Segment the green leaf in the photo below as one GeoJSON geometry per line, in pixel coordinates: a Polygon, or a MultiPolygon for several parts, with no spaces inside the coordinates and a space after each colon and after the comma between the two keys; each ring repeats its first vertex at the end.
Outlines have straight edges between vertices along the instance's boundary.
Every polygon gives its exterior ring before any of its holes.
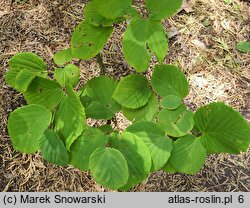
{"type": "Polygon", "coordinates": [[[104,27],[111,26],[117,21],[119,21],[119,17],[118,19],[108,19],[102,16],[97,10],[95,6],[95,2],[90,0],[84,9],[84,14],[86,21],[89,24],[98,27],[104,27]]]}
{"type": "Polygon", "coordinates": [[[115,108],[115,110],[111,109],[109,109],[113,106],[109,105],[104,106],[102,103],[93,101],[92,103],[85,108],[86,113],[87,117],[87,118],[102,119],[110,119],[115,115],[115,111],[116,111],[120,108],[119,105],[114,105],[118,108],[115,108]]]}
{"type": "Polygon", "coordinates": [[[132,67],[134,67],[137,72],[141,72],[145,71],[149,68],[151,57],[151,56],[147,49],[147,45],[146,41],[139,40],[135,38],[133,33],[132,31],[133,23],[134,22],[130,23],[123,36],[123,41],[122,43],[123,47],[122,47],[125,58],[132,67]]]}
{"type": "Polygon", "coordinates": [[[19,91],[23,93],[25,92],[33,80],[36,76],[36,74],[30,71],[31,70],[24,69],[22,70],[17,74],[15,82],[15,88],[19,91]]]}
{"type": "Polygon", "coordinates": [[[120,137],[118,143],[118,150],[122,153],[126,160],[128,165],[129,174],[129,178],[127,184],[119,189],[123,190],[127,190],[137,184],[143,181],[148,175],[150,171],[151,167],[151,156],[148,148],[142,140],[142,139],[135,135],[128,132],[124,132],[120,137]]]}
{"type": "Polygon", "coordinates": [[[134,37],[138,42],[142,41],[147,43],[149,48],[156,56],[159,62],[163,61],[168,51],[168,44],[166,36],[166,32],[165,29],[160,21],[153,21],[149,19],[137,18],[131,21],[133,22],[130,25],[134,37]]]}
{"type": "Polygon", "coordinates": [[[126,131],[134,134],[142,139],[147,146],[150,152],[152,159],[152,166],[151,171],[156,171],[163,167],[169,159],[172,148],[172,140],[165,136],[165,133],[158,124],[151,122],[145,121],[141,121],[133,124],[126,129],[126,131]]]}
{"type": "Polygon", "coordinates": [[[129,7],[125,10],[125,14],[123,18],[125,18],[125,21],[127,19],[140,18],[141,17],[139,11],[138,13],[137,9],[131,6],[129,7]]]}
{"type": "Polygon", "coordinates": [[[47,161],[55,164],[61,166],[65,166],[68,164],[69,160],[69,158],[68,153],[62,141],[58,136],[53,130],[47,130],[42,136],[39,141],[39,145],[40,147],[41,153],[45,160],[47,160],[47,161]]]}
{"type": "Polygon", "coordinates": [[[115,148],[117,149],[118,147],[120,136],[119,132],[117,130],[111,133],[112,134],[107,135],[109,142],[108,141],[108,146],[113,147],[111,148],[115,148]]]}
{"type": "Polygon", "coordinates": [[[146,78],[142,75],[136,74],[132,74],[122,79],[119,83],[113,95],[113,97],[118,103],[127,108],[135,109],[143,106],[147,104],[149,101],[152,95],[152,93],[150,89],[149,84],[146,78]]]}
{"type": "Polygon", "coordinates": [[[9,65],[11,69],[19,68],[20,70],[25,69],[32,71],[36,71],[37,70],[42,73],[44,73],[46,70],[46,65],[40,57],[33,53],[27,52],[21,52],[23,53],[19,53],[15,54],[11,59],[10,58],[9,65]]]}
{"type": "Polygon", "coordinates": [[[120,1],[114,0],[105,0],[107,1],[99,0],[94,0],[93,3],[93,5],[99,13],[101,15],[106,18],[111,19],[115,19],[122,16],[125,10],[131,6],[132,0],[118,0],[120,1]]]}
{"type": "Polygon", "coordinates": [[[170,163],[169,160],[162,169],[163,170],[167,173],[168,173],[172,174],[177,173],[177,172],[170,163]]]}
{"type": "Polygon", "coordinates": [[[99,129],[93,128],[88,128],[77,138],[71,146],[70,151],[70,164],[79,169],[82,170],[88,171],[89,169],[89,159],[91,155],[97,148],[101,147],[105,147],[105,143],[106,145],[108,141],[108,139],[105,134],[100,131],[99,129]]]}
{"type": "Polygon", "coordinates": [[[191,131],[193,129],[194,125],[193,112],[189,110],[187,110],[185,105],[181,105],[180,107],[175,110],[170,110],[164,109],[160,112],[158,116],[159,124],[164,128],[167,135],[175,137],[180,137],[185,135],[191,131]]]}
{"type": "Polygon", "coordinates": [[[236,154],[242,151],[247,151],[250,143],[250,126],[248,122],[236,111],[223,103],[213,103],[206,106],[200,108],[195,114],[194,118],[196,127],[198,131],[202,132],[201,140],[203,145],[208,151],[210,153],[227,153],[236,154]]]}
{"type": "Polygon", "coordinates": [[[149,49],[151,50],[156,57],[159,62],[162,63],[168,52],[168,42],[165,29],[160,21],[149,21],[149,33],[150,35],[148,41],[147,41],[149,49]]]}
{"type": "Polygon", "coordinates": [[[114,190],[117,189],[126,184],[127,181],[129,176],[127,163],[122,153],[115,149],[109,148],[100,147],[93,152],[90,158],[90,169],[92,173],[93,177],[95,181],[103,186],[107,187],[114,190]]]}
{"type": "Polygon", "coordinates": [[[8,131],[15,150],[25,153],[33,153],[39,149],[39,140],[44,131],[48,128],[52,118],[51,114],[45,107],[37,105],[27,105],[29,106],[22,107],[16,110],[10,114],[8,121],[8,131]]]}
{"type": "Polygon", "coordinates": [[[57,68],[54,73],[55,78],[58,83],[63,87],[66,87],[68,84],[72,86],[73,87],[75,87],[79,81],[80,72],[79,68],[74,65],[70,64],[65,67],[66,68],[60,69],[62,68],[57,68]]]}
{"type": "Polygon", "coordinates": [[[123,51],[126,59],[131,66],[135,68],[137,72],[142,72],[148,69],[151,57],[148,51],[147,45],[151,51],[155,54],[159,62],[163,61],[168,51],[168,44],[167,39],[165,34],[165,30],[160,21],[153,21],[149,19],[144,19],[139,17],[132,19],[127,29],[124,34],[123,41],[123,51]]]}
{"type": "Polygon", "coordinates": [[[190,174],[194,174],[198,172],[201,169],[205,162],[206,158],[206,150],[202,145],[200,138],[196,138],[192,135],[187,135],[184,137],[180,138],[176,141],[174,143],[173,148],[170,159],[169,159],[171,166],[179,172],[190,174]]]}
{"type": "Polygon", "coordinates": [[[138,41],[142,41],[144,42],[148,40],[150,36],[150,21],[146,19],[139,17],[140,18],[136,18],[132,19],[130,24],[129,27],[131,29],[133,37],[138,41]]]}
{"type": "Polygon", "coordinates": [[[91,79],[91,80],[88,81],[83,92],[81,96],[81,101],[84,105],[87,117],[97,119],[111,119],[115,114],[117,112],[121,109],[121,107],[112,97],[113,94],[116,88],[118,83],[114,80],[108,77],[102,76],[91,79]]]}
{"type": "Polygon", "coordinates": [[[71,145],[77,138],[77,137],[81,135],[86,126],[86,121],[84,109],[78,97],[71,86],[67,86],[67,94],[62,100],[56,112],[55,119],[55,131],[64,142],[66,146],[66,149],[69,150],[71,145]]]}
{"type": "Polygon", "coordinates": [[[156,115],[158,111],[159,106],[158,104],[158,100],[157,98],[153,93],[149,101],[145,106],[135,109],[131,109],[123,107],[122,110],[123,113],[125,117],[129,120],[134,122],[142,120],[151,121],[153,120],[156,115]]]}
{"type": "Polygon", "coordinates": [[[44,106],[50,110],[54,109],[59,103],[63,97],[64,93],[59,84],[54,81],[44,78],[40,77],[36,77],[29,86],[26,92],[24,92],[24,96],[28,103],[29,104],[37,104],[42,105],[44,106]]]}
{"type": "Polygon", "coordinates": [[[249,42],[245,41],[247,42],[241,42],[236,45],[236,49],[241,52],[250,53],[250,42],[248,41],[249,42]]]}
{"type": "Polygon", "coordinates": [[[107,124],[100,126],[97,128],[102,131],[102,132],[106,134],[110,134],[114,132],[114,131],[111,125],[107,124]]]}
{"type": "MultiPolygon", "coordinates": [[[[46,77],[47,73],[46,65],[41,58],[36,55],[32,53],[26,52],[22,52],[24,53],[18,53],[10,59],[9,63],[10,69],[6,74],[5,80],[7,84],[8,84],[14,88],[16,88],[16,78],[20,71],[24,70],[24,68],[27,72],[27,70],[34,74],[38,76],[46,77]]],[[[17,87],[20,88],[20,86],[17,87]]]]}
{"type": "Polygon", "coordinates": [[[181,71],[180,69],[173,65],[157,65],[153,73],[152,78],[152,84],[153,88],[160,96],[164,97],[168,95],[175,95],[181,98],[185,98],[187,96],[188,92],[188,82],[185,76],[181,71]]]}
{"type": "Polygon", "coordinates": [[[150,18],[155,20],[159,20],[168,18],[174,15],[180,9],[182,4],[182,0],[147,0],[145,1],[146,7],[150,13],[150,18]]]}
{"type": "Polygon", "coordinates": [[[165,108],[167,108],[169,110],[174,110],[178,108],[182,103],[182,99],[175,95],[169,95],[165,97],[164,97],[162,101],[161,100],[161,105],[165,108]]]}
{"type": "Polygon", "coordinates": [[[72,60],[73,57],[72,56],[71,48],[68,48],[57,52],[53,57],[54,62],[58,65],[63,65],[68,62],[72,60]]]}
{"type": "Polygon", "coordinates": [[[75,29],[72,36],[71,43],[71,49],[72,55],[73,57],[85,60],[90,59],[97,55],[103,47],[108,40],[108,39],[111,35],[113,31],[113,27],[98,27],[91,25],[86,22],[81,22],[75,29]]]}

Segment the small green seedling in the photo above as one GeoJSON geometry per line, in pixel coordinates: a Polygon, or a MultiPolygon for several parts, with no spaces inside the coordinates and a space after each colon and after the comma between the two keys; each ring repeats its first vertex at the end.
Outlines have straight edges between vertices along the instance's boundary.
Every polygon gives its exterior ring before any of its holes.
{"type": "Polygon", "coordinates": [[[247,42],[242,41],[244,42],[240,42],[236,45],[236,49],[241,52],[248,53],[250,53],[250,42],[248,41],[249,42],[245,41],[247,42]]]}

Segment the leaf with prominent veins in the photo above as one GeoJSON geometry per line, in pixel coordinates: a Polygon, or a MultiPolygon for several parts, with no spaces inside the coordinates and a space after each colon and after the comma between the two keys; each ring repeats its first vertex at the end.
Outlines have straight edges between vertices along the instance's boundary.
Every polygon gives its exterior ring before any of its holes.
{"type": "Polygon", "coordinates": [[[192,135],[187,135],[185,136],[180,138],[175,141],[173,145],[173,149],[169,160],[170,164],[173,168],[179,172],[190,174],[194,174],[198,172],[201,169],[205,162],[206,158],[206,150],[203,146],[201,142],[200,138],[196,138],[192,135]]]}
{"type": "Polygon", "coordinates": [[[67,85],[67,94],[62,100],[56,111],[55,118],[55,130],[59,137],[62,139],[66,146],[66,148],[69,152],[71,144],[81,135],[86,126],[86,119],[84,109],[79,99],[71,86],[67,85]]]}
{"type": "Polygon", "coordinates": [[[6,74],[5,80],[7,84],[8,84],[14,88],[22,92],[22,93],[26,91],[28,87],[31,82],[35,77],[35,76],[46,77],[47,75],[47,69],[46,65],[40,57],[35,54],[28,52],[24,52],[22,53],[18,53],[10,59],[9,63],[10,69],[6,74]]]}
{"type": "Polygon", "coordinates": [[[128,166],[126,161],[125,158],[121,152],[115,149],[111,148],[109,148],[101,147],[97,149],[91,154],[90,161],[90,169],[95,180],[97,182],[104,186],[114,190],[119,188],[125,185],[127,182],[129,175],[128,170],[128,166]]]}
{"type": "Polygon", "coordinates": [[[229,153],[234,154],[239,153],[248,149],[250,142],[250,126],[248,122],[236,111],[223,103],[212,103],[199,109],[198,109],[194,116],[195,126],[202,134],[200,138],[203,145],[208,151],[208,153],[229,153]]]}
{"type": "Polygon", "coordinates": [[[63,143],[63,142],[53,130],[47,130],[42,136],[39,141],[39,145],[43,158],[49,162],[56,164],[56,165],[65,166],[68,164],[69,160],[69,158],[68,153],[63,143]]]}

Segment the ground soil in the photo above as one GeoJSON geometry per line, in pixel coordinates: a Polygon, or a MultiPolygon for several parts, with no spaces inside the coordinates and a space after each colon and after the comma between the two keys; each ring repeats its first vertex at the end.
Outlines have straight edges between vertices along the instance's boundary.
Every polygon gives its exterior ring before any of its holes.
{"type": "MultiPolygon", "coordinates": [[[[48,68],[52,71],[55,66],[52,60],[53,53],[69,46],[72,32],[75,25],[84,19],[82,12],[86,2],[82,0],[12,0],[0,0],[0,139],[0,191],[109,191],[94,182],[89,173],[80,171],[70,166],[65,168],[55,166],[44,161],[39,153],[31,155],[22,154],[13,150],[6,128],[8,115],[16,108],[25,104],[22,95],[5,84],[4,75],[8,68],[8,61],[16,52],[28,51],[36,53],[48,63],[48,68]]],[[[246,119],[250,120],[250,55],[237,51],[235,47],[238,42],[250,40],[250,6],[249,1],[231,0],[231,3],[227,3],[223,0],[191,0],[186,2],[181,11],[174,17],[163,22],[170,38],[169,45],[170,51],[164,62],[178,65],[186,74],[190,82],[190,94],[185,101],[190,109],[195,110],[200,106],[215,101],[223,101],[241,112],[246,119]]],[[[141,184],[130,191],[250,191],[250,151],[237,155],[220,154],[208,156],[206,164],[199,173],[193,176],[182,174],[168,174],[161,171],[151,174],[149,178],[141,184]]],[[[117,79],[134,71],[124,60],[121,48],[121,39],[127,23],[117,26],[111,39],[105,46],[102,52],[103,59],[107,70],[107,75],[117,79]]],[[[99,75],[99,68],[96,59],[85,61],[73,61],[81,70],[81,82],[79,86],[84,84],[89,78],[99,75]]],[[[118,116],[120,131],[130,123],[119,113],[118,116]]],[[[136,1],[136,7],[143,12],[142,1],[136,1]]],[[[152,71],[152,67],[147,73],[149,80],[152,71]]],[[[157,62],[152,58],[152,66],[157,62]]],[[[94,125],[96,121],[88,121],[94,125]]]]}

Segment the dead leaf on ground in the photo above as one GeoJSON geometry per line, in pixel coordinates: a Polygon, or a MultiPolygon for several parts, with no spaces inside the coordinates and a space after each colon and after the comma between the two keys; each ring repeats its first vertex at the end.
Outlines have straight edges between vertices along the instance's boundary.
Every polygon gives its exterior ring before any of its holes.
{"type": "Polygon", "coordinates": [[[195,39],[191,40],[191,43],[197,47],[203,49],[203,50],[207,49],[206,45],[201,41],[198,39],[195,39]]]}
{"type": "Polygon", "coordinates": [[[194,11],[193,7],[193,3],[191,2],[187,2],[187,0],[183,0],[182,9],[180,10],[183,10],[188,13],[190,13],[194,11]]]}

